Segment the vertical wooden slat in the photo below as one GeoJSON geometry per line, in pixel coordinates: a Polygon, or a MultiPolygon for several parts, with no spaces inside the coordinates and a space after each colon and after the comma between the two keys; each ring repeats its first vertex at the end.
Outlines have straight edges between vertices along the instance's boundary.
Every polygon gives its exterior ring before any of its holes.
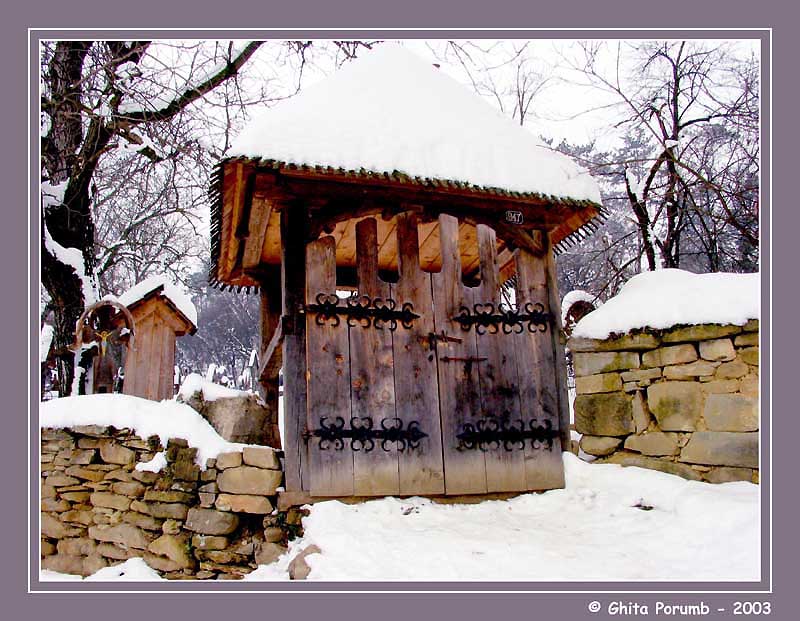
{"type": "Polygon", "coordinates": [[[160,374],[158,386],[158,400],[171,399],[173,395],[174,364],[175,360],[174,350],[175,336],[174,330],[168,325],[162,323],[160,334],[158,348],[160,355],[160,374]]]}
{"type": "Polygon", "coordinates": [[[253,198],[250,216],[250,220],[248,224],[248,236],[245,241],[244,251],[242,261],[242,266],[244,270],[252,269],[258,266],[261,260],[262,252],[265,240],[267,226],[271,215],[271,205],[264,199],[253,198]]]}
{"type": "MultiPolygon", "coordinates": [[[[542,424],[548,420],[554,430],[560,430],[560,422],[552,340],[552,325],[544,332],[536,331],[531,333],[527,329],[516,337],[518,344],[516,351],[519,389],[522,416],[526,423],[532,419],[542,424]]],[[[560,438],[555,438],[551,451],[544,448],[532,448],[528,441],[525,451],[526,480],[528,489],[550,489],[564,487],[564,477],[560,438]]],[[[548,310],[546,268],[545,261],[522,249],[515,251],[515,258],[517,278],[516,299],[518,307],[523,310],[526,303],[542,303],[548,310]]]]}
{"type": "Polygon", "coordinates": [[[430,275],[421,271],[419,263],[419,245],[416,218],[413,214],[405,213],[397,216],[397,233],[399,281],[391,290],[399,308],[406,302],[410,302],[418,316],[409,330],[399,325],[393,336],[395,367],[395,387],[397,416],[406,429],[412,421],[418,421],[421,429],[427,436],[420,441],[418,448],[407,447],[399,456],[400,494],[440,494],[445,492],[441,440],[441,429],[437,383],[437,363],[434,351],[430,350],[428,335],[434,331],[433,304],[430,275]]]}
{"type": "Polygon", "coordinates": [[[480,395],[476,363],[451,359],[477,358],[477,346],[474,331],[465,332],[451,318],[458,314],[461,306],[471,307],[473,302],[472,293],[462,285],[459,245],[458,222],[455,217],[443,214],[439,218],[440,239],[442,255],[442,271],[432,275],[434,302],[435,332],[440,335],[456,338],[461,342],[437,340],[439,392],[446,494],[478,494],[487,492],[485,463],[483,453],[478,450],[460,450],[457,436],[465,423],[476,424],[480,416],[480,395]]]}
{"type": "MultiPolygon", "coordinates": [[[[370,418],[374,428],[379,428],[383,420],[390,422],[395,416],[394,373],[392,347],[392,333],[387,329],[378,329],[373,325],[366,327],[357,324],[349,329],[352,414],[354,420],[370,418]]],[[[379,441],[370,452],[362,450],[353,452],[354,489],[355,495],[386,495],[399,493],[398,456],[394,446],[390,442],[384,451],[379,441]]],[[[378,279],[378,256],[377,223],[373,217],[358,222],[356,226],[358,296],[367,296],[372,300],[379,298],[384,300],[390,296],[390,286],[378,279]]]]}
{"type": "MultiPolygon", "coordinates": [[[[265,279],[260,282],[260,333],[259,360],[264,355],[265,351],[277,328],[280,320],[281,308],[280,282],[274,279],[265,279]]],[[[269,421],[278,424],[279,398],[279,367],[275,365],[265,377],[259,377],[260,393],[269,412],[269,421]]],[[[272,436],[271,446],[278,448],[286,440],[272,436]]],[[[286,427],[284,423],[284,436],[286,432],[286,427]]],[[[298,485],[293,491],[300,489],[298,485]]]]}
{"type": "Polygon", "coordinates": [[[552,244],[548,235],[543,233],[542,237],[546,252],[545,257],[547,296],[549,309],[554,317],[551,335],[553,340],[553,347],[555,359],[554,371],[555,375],[558,415],[559,414],[562,450],[569,450],[570,444],[570,438],[569,401],[567,385],[567,373],[563,329],[561,318],[560,296],[558,288],[555,260],[552,244]]]}
{"type": "MultiPolygon", "coordinates": [[[[520,418],[520,406],[517,382],[517,368],[512,336],[499,331],[495,334],[488,330],[482,334],[477,334],[477,356],[484,359],[477,364],[480,382],[481,412],[486,417],[493,417],[501,426],[517,425],[520,418]]],[[[526,483],[523,448],[514,446],[508,451],[501,443],[498,447],[490,449],[485,453],[487,492],[521,491],[526,489],[526,483]]],[[[496,310],[501,300],[495,231],[486,225],[478,224],[477,229],[481,283],[473,292],[479,304],[492,304],[496,310]]]]}
{"type": "Polygon", "coordinates": [[[158,400],[158,395],[161,353],[160,348],[160,339],[164,325],[163,321],[157,312],[153,312],[151,316],[152,318],[152,327],[149,348],[147,351],[147,358],[149,362],[147,369],[145,390],[146,398],[153,400],[158,400]]]}
{"type": "Polygon", "coordinates": [[[303,435],[305,430],[307,413],[305,320],[298,312],[298,305],[304,304],[305,286],[305,211],[300,204],[283,205],[280,215],[281,255],[281,293],[284,337],[282,347],[284,379],[285,474],[287,491],[300,491],[309,489],[306,470],[307,448],[303,435]]]}
{"type": "MultiPolygon", "coordinates": [[[[347,322],[342,318],[337,326],[333,320],[318,324],[314,313],[307,313],[306,340],[308,367],[307,374],[308,430],[320,429],[324,425],[340,424],[345,427],[349,426],[351,416],[349,347],[347,322]]],[[[348,496],[354,493],[353,468],[353,453],[348,440],[343,440],[344,446],[338,451],[332,442],[324,451],[319,438],[309,438],[310,494],[322,496],[348,496]]],[[[306,300],[315,300],[318,293],[333,294],[336,290],[336,252],[334,239],[328,235],[306,245],[306,300]]]]}

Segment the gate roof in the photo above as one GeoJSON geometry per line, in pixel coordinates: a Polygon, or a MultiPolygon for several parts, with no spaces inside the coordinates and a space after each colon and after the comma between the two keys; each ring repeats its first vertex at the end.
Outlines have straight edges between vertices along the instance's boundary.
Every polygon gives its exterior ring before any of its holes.
{"type": "MultiPolygon", "coordinates": [[[[557,245],[601,213],[599,188],[589,174],[568,157],[549,149],[526,129],[507,118],[480,97],[421,58],[395,44],[382,44],[320,83],[275,106],[261,111],[241,133],[227,158],[218,165],[212,184],[212,281],[239,286],[256,285],[255,273],[264,265],[280,263],[279,210],[295,199],[303,200],[312,211],[311,238],[325,230],[337,237],[337,265],[350,268],[355,262],[354,219],[382,213],[379,240],[382,244],[380,267],[390,270],[396,266],[396,251],[391,240],[395,212],[416,208],[431,231],[420,230],[422,267],[436,269],[436,216],[444,211],[464,218],[467,224],[483,222],[496,228],[500,242],[499,253],[509,255],[511,246],[537,248],[535,230],[549,231],[552,243],[557,245]]],[[[464,272],[471,270],[469,257],[477,254],[469,230],[461,230],[464,272]]]]}

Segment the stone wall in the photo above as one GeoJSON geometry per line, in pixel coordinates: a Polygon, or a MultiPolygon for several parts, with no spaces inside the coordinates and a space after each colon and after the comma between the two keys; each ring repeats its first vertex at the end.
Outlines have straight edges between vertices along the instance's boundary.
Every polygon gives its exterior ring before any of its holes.
{"type": "Polygon", "coordinates": [[[197,448],[190,448],[184,440],[171,439],[164,448],[157,437],[143,439],[124,429],[91,426],[66,429],[41,429],[41,568],[84,576],[132,557],[140,557],[167,579],[238,579],[259,565],[272,562],[286,550],[287,540],[299,533],[302,514],[297,508],[281,514],[273,509],[283,474],[278,452],[266,447],[245,448],[242,452],[226,453],[207,461],[204,471],[195,462],[197,448]],[[163,450],[167,465],[159,472],[136,471],[136,463],[147,462],[163,450]]]}
{"type": "Polygon", "coordinates": [[[585,453],[599,457],[597,461],[644,467],[679,475],[688,479],[721,482],[740,480],[758,482],[758,431],[759,427],[758,372],[759,347],[758,320],[752,320],[743,326],[723,325],[678,326],[664,331],[644,331],[604,340],[573,338],[567,344],[572,353],[576,379],[575,428],[582,436],[580,447],[585,453]]]}

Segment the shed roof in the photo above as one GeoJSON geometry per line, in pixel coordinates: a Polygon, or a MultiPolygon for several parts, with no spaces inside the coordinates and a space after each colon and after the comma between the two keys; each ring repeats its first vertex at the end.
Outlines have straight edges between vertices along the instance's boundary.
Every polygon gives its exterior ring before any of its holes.
{"type": "Polygon", "coordinates": [[[262,109],[243,130],[231,148],[230,155],[315,167],[319,166],[441,180],[480,188],[600,203],[599,185],[569,157],[545,147],[531,132],[500,113],[485,100],[420,57],[397,44],[382,44],[363,56],[353,60],[330,77],[271,108],[262,109]]]}

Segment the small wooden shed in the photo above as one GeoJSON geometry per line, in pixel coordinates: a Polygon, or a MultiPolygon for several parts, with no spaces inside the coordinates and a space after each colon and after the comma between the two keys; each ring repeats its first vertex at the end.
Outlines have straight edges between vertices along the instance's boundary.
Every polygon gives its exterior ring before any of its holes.
{"type": "Polygon", "coordinates": [[[125,362],[125,376],[122,393],[154,400],[171,399],[174,395],[174,374],[176,337],[195,333],[197,320],[196,310],[190,300],[164,276],[155,276],[142,281],[119,297],[119,301],[127,307],[134,319],[136,334],[134,347],[128,350],[125,362]]]}
{"type": "Polygon", "coordinates": [[[212,284],[261,293],[261,380],[269,407],[277,408],[279,368],[284,374],[286,496],[303,502],[317,498],[387,495],[470,495],[563,487],[562,447],[569,447],[569,420],[554,250],[590,228],[602,211],[596,183],[570,159],[545,148],[530,134],[433,66],[398,46],[384,44],[318,85],[266,113],[243,132],[232,157],[218,164],[212,186],[212,284]],[[514,290],[512,304],[503,303],[503,287],[514,290]]]}

